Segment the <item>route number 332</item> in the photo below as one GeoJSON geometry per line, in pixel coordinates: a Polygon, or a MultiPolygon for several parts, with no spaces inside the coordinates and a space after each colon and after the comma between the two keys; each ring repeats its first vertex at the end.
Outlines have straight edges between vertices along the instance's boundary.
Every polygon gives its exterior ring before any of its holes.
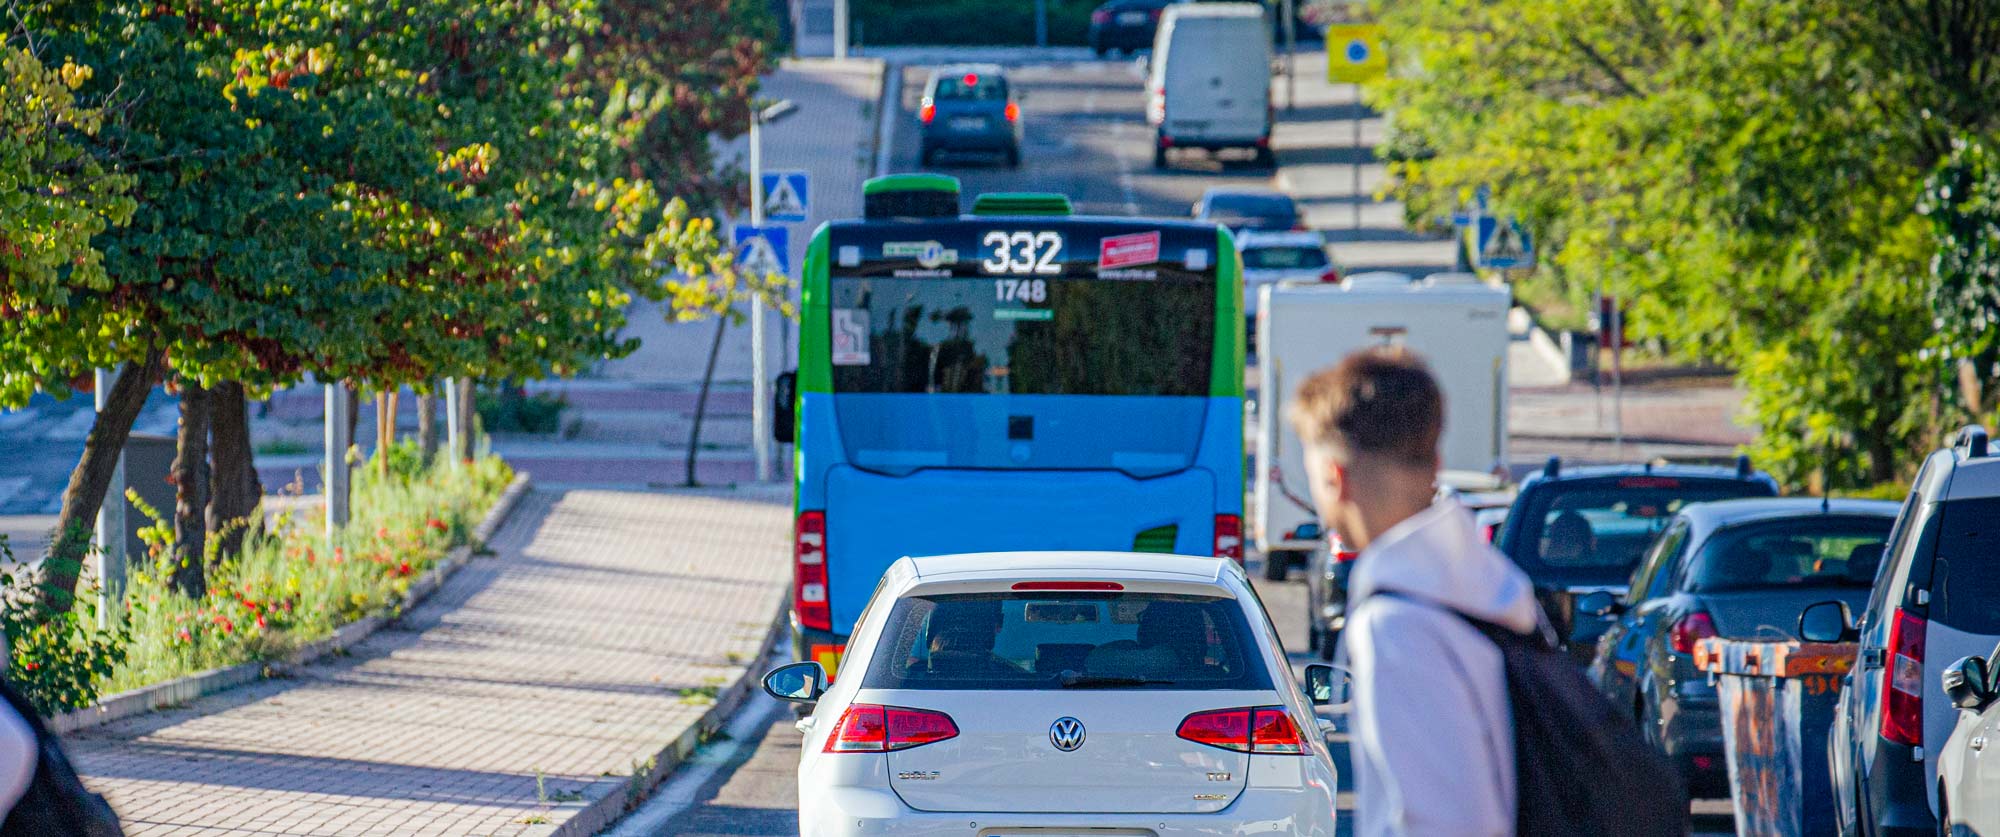
{"type": "Polygon", "coordinates": [[[982,238],[982,247],[987,248],[989,256],[981,261],[981,269],[988,274],[1018,275],[1056,275],[1062,271],[1058,262],[1063,250],[1062,235],[1053,231],[1030,232],[1026,231],[990,231],[982,238]]]}

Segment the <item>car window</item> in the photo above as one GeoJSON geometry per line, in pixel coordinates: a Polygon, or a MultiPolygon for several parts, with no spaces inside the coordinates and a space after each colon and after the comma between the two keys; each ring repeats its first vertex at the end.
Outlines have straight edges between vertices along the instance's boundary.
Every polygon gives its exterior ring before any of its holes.
{"type": "MultiPolygon", "coordinates": [[[[1914,489],[1906,497],[1899,512],[1877,574],[1868,603],[1863,613],[1857,616],[1857,621],[1866,621],[1874,614],[1880,612],[1888,595],[1888,580],[1894,577],[1899,566],[1906,563],[1909,552],[1908,547],[1914,538],[1914,533],[1919,527],[1919,493],[1914,489]]],[[[1930,467],[1927,462],[1912,485],[1921,486],[1930,467]]]]}
{"type": "Polygon", "coordinates": [[[1006,80],[998,75],[967,72],[962,75],[939,76],[932,96],[933,100],[974,101],[999,101],[1007,98],[1006,80]]]}
{"type": "Polygon", "coordinates": [[[1766,483],[1744,480],[1636,476],[1610,479],[1585,479],[1551,484],[1536,492],[1519,517],[1522,528],[1512,548],[1518,562],[1535,580],[1563,584],[1609,585],[1627,581],[1649,545],[1681,509],[1692,503],[1772,494],[1766,483]]]}
{"type": "Polygon", "coordinates": [[[1210,196],[1205,205],[1205,216],[1217,221],[1260,219],[1270,220],[1273,227],[1290,226],[1296,219],[1296,208],[1290,199],[1283,196],[1269,195],[1222,194],[1210,196]]]}
{"type": "Polygon", "coordinates": [[[1145,593],[1063,593],[964,594],[910,597],[897,602],[863,681],[866,688],[962,690],[1047,690],[1071,688],[1233,690],[1270,688],[1270,680],[1241,606],[1233,599],[1145,593]]]}
{"type": "Polygon", "coordinates": [[[1241,250],[1244,267],[1248,269],[1289,269],[1325,267],[1328,263],[1328,257],[1321,248],[1306,246],[1258,246],[1241,250]]]}
{"type": "Polygon", "coordinates": [[[1866,588],[1872,584],[1892,522],[1885,518],[1809,518],[1729,528],[1711,537],[1691,564],[1682,588],[1694,592],[1719,592],[1806,586],[1866,588]]]}
{"type": "Polygon", "coordinates": [[[1634,575],[1626,599],[1628,603],[1634,604],[1653,598],[1658,598],[1670,592],[1672,585],[1658,582],[1673,575],[1669,568],[1677,563],[1677,557],[1689,533],[1690,524],[1685,520],[1679,520],[1647,551],[1634,575]]]}
{"type": "Polygon", "coordinates": [[[1935,557],[1932,566],[1930,619],[1961,631],[1980,634],[2000,634],[2000,497],[1948,501],[1940,504],[1935,557]]]}

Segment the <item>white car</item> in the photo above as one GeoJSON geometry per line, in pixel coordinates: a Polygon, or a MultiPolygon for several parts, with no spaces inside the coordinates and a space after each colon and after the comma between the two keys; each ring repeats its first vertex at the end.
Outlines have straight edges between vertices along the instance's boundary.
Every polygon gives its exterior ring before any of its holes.
{"type": "Polygon", "coordinates": [[[805,720],[799,776],[801,834],[811,837],[850,835],[1142,834],[1159,835],[1335,834],[1336,773],[1314,705],[1332,704],[1346,688],[1331,666],[1308,666],[1306,694],[1294,683],[1279,644],[1241,569],[1231,560],[1155,554],[1058,552],[981,554],[901,559],[890,567],[860,619],[833,684],[817,662],[794,663],[769,672],[763,686],[781,700],[815,704],[805,720]]]}
{"type": "Polygon", "coordinates": [[[1237,236],[1236,242],[1243,264],[1246,316],[1254,318],[1258,309],[1259,287],[1283,281],[1320,282],[1334,283],[1342,279],[1342,271],[1329,255],[1320,233],[1307,231],[1273,232],[1245,231],[1237,236]]]}

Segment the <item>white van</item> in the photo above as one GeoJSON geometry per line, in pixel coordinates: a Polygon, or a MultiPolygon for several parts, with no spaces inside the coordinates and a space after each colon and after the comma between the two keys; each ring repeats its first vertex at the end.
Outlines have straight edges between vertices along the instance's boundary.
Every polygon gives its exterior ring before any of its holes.
{"type": "Polygon", "coordinates": [[[1257,354],[1260,360],[1253,535],[1270,560],[1294,562],[1317,544],[1319,522],[1310,505],[1302,445],[1286,417],[1286,404],[1304,378],[1341,360],[1346,354],[1372,345],[1401,344],[1422,355],[1440,382],[1446,405],[1441,483],[1477,482],[1450,472],[1490,473],[1507,459],[1507,361],[1510,338],[1507,321],[1512,292],[1505,286],[1488,285],[1470,274],[1437,274],[1417,282],[1401,274],[1375,272],[1352,275],[1338,284],[1285,282],[1264,286],[1258,311],[1257,354]]]}
{"type": "Polygon", "coordinates": [[[1154,167],[1166,167],[1168,151],[1178,148],[1220,149],[1252,148],[1260,165],[1271,165],[1271,36],[1263,5],[1256,3],[1195,3],[1169,5],[1159,23],[1149,65],[1147,120],[1156,129],[1154,167]]]}

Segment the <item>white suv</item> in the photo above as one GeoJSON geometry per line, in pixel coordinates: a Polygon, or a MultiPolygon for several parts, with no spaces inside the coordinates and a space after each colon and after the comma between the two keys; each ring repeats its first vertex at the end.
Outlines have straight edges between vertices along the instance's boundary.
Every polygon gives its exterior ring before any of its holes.
{"type": "Polygon", "coordinates": [[[1829,735],[1828,756],[1842,834],[1935,835],[1937,755],[1951,733],[1959,713],[1945,693],[1940,673],[1960,658],[1991,652],[2000,638],[2000,522],[2000,456],[1989,455],[1988,434],[1982,427],[1967,427],[1953,446],[1930,455],[1921,469],[1890,536],[1866,610],[1855,620],[1842,602],[1825,602],[1808,607],[1800,619],[1800,635],[1810,641],[1859,640],[1860,650],[1854,667],[1845,680],[1829,735]]]}
{"type": "MultiPolygon", "coordinates": [[[[892,566],[858,622],[837,682],[823,686],[824,671],[814,661],[783,666],[766,675],[765,689],[780,699],[817,704],[806,720],[799,774],[801,831],[805,836],[1033,833],[1236,834],[1281,823],[1289,834],[1332,836],[1335,829],[1336,772],[1312,703],[1294,683],[1277,640],[1240,567],[1227,559],[1108,553],[1007,553],[902,559],[892,566]]],[[[1322,705],[1342,691],[1330,666],[1311,666],[1306,681],[1322,705]]]]}

